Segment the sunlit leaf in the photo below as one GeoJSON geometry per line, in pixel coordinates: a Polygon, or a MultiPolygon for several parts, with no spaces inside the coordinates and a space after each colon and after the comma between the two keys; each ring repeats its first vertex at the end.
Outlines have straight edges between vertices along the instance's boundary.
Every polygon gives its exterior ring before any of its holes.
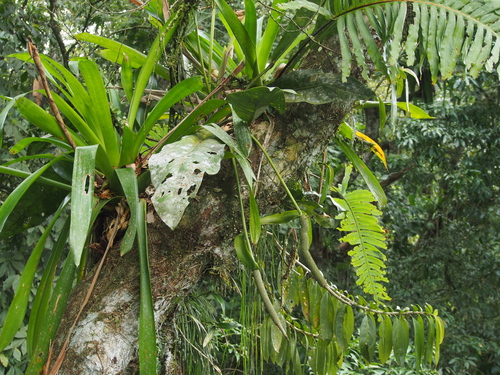
{"type": "Polygon", "coordinates": [[[151,180],[156,190],[151,200],[159,216],[173,230],[178,224],[191,198],[195,197],[197,193],[205,173],[216,174],[220,168],[220,163],[224,155],[224,145],[215,139],[196,134],[182,138],[180,141],[164,146],[160,152],[151,156],[149,163],[151,174],[151,180]]]}
{"type": "Polygon", "coordinates": [[[71,250],[76,266],[80,265],[80,260],[90,228],[90,224],[94,199],[93,193],[94,189],[95,158],[98,145],[92,146],[78,147],[75,152],[75,157],[72,182],[71,203],[71,225],[69,241],[71,250]]]}

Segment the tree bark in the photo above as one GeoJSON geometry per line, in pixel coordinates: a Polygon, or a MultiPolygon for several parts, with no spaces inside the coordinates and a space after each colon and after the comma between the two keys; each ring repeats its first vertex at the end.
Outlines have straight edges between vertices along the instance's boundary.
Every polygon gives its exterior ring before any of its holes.
{"type": "MultiPolygon", "coordinates": [[[[157,336],[161,340],[159,358],[162,374],[182,374],[173,346],[173,331],[172,320],[178,303],[190,293],[202,279],[212,276],[215,271],[222,275],[233,270],[238,263],[233,246],[234,236],[241,232],[240,215],[234,174],[231,161],[225,160],[218,175],[206,176],[196,198],[189,205],[178,227],[173,232],[152,212],[148,217],[152,218],[148,226],[150,263],[157,336]]],[[[106,262],[92,297],[80,318],[72,335],[68,350],[59,374],[132,374],[138,371],[139,261],[135,250],[120,259],[117,245],[106,262]]],[[[353,103],[324,104],[315,106],[307,103],[288,104],[284,115],[263,116],[252,124],[251,131],[266,149],[287,184],[301,181],[308,167],[312,165],[327,146],[353,103]]],[[[276,174],[255,144],[249,159],[258,179],[258,191],[257,200],[262,214],[279,212],[286,200],[285,192],[276,174]]],[[[85,295],[89,279],[78,286],[71,300],[55,341],[53,357],[57,355],[85,295]]],[[[333,60],[329,55],[318,57],[321,51],[315,51],[313,59],[319,58],[322,62],[333,60]]]]}

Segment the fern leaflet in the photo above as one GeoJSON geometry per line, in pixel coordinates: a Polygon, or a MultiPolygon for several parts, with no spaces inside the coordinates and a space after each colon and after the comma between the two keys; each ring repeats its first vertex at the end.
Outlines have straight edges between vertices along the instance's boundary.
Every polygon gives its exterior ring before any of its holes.
{"type": "Polygon", "coordinates": [[[380,249],[386,249],[385,238],[383,229],[378,222],[378,217],[382,214],[371,202],[375,201],[373,194],[366,190],[357,190],[344,194],[343,199],[335,198],[335,202],[344,210],[345,217],[341,222],[339,230],[350,233],[340,239],[340,241],[347,242],[355,247],[348,254],[351,258],[351,263],[355,268],[358,279],[356,283],[361,286],[365,292],[374,296],[375,300],[390,300],[385,288],[380,282],[389,282],[385,275],[385,265],[386,257],[380,249]]]}
{"type": "MultiPolygon", "coordinates": [[[[496,0],[437,0],[431,2],[427,0],[330,0],[327,8],[320,7],[319,12],[332,22],[336,22],[342,57],[342,72],[344,80],[349,74],[353,60],[361,67],[366,78],[368,70],[368,56],[380,71],[386,74],[394,81],[398,77],[399,58],[404,56],[408,67],[416,64],[419,69],[427,62],[434,83],[440,74],[444,80],[452,75],[458,62],[462,62],[466,69],[474,78],[484,66],[490,72],[497,65],[497,71],[500,76],[500,67],[497,63],[500,58],[500,2],[496,0]]],[[[316,5],[306,0],[293,0],[287,3],[286,9],[294,9],[316,5]]]]}

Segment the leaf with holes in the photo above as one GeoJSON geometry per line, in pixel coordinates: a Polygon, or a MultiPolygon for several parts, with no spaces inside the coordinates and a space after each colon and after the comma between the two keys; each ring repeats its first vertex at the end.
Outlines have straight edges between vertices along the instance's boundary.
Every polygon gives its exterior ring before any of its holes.
{"type": "Polygon", "coordinates": [[[204,134],[197,133],[183,138],[179,141],[166,145],[159,153],[152,156],[149,162],[152,183],[156,190],[152,198],[152,202],[159,216],[170,228],[175,229],[189,203],[189,199],[195,197],[205,173],[212,175],[218,173],[224,153],[224,144],[213,138],[209,138],[204,134]]]}

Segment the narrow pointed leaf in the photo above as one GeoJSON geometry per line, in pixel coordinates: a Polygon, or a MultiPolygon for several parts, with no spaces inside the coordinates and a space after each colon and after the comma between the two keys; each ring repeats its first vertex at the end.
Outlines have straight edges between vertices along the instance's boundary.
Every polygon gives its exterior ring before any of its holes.
{"type": "Polygon", "coordinates": [[[256,77],[259,73],[257,61],[256,48],[255,44],[249,34],[236,15],[231,7],[223,0],[216,0],[216,3],[224,19],[227,23],[230,29],[234,35],[245,56],[247,63],[253,70],[253,77],[256,77]]]}
{"type": "Polygon", "coordinates": [[[52,292],[52,286],[57,266],[61,260],[61,256],[67,241],[69,235],[70,221],[67,219],[52,250],[49,261],[46,266],[41,280],[38,286],[36,295],[31,308],[28,326],[27,342],[28,352],[28,356],[32,356],[41,332],[44,328],[47,314],[52,292]]]}
{"type": "Polygon", "coordinates": [[[120,253],[122,256],[129,252],[132,248],[136,237],[138,223],[137,220],[139,199],[139,195],[137,183],[137,176],[132,168],[123,168],[116,170],[117,175],[125,195],[130,211],[130,218],[127,230],[120,245],[120,253]]]}
{"type": "Polygon", "coordinates": [[[371,362],[373,355],[376,342],[376,325],[373,316],[366,314],[363,319],[360,328],[360,336],[359,341],[360,351],[362,355],[366,361],[371,362]]]}
{"type": "Polygon", "coordinates": [[[261,232],[261,227],[259,209],[255,198],[251,190],[249,193],[249,226],[250,238],[253,244],[257,244],[259,240],[261,232]]]}
{"type": "Polygon", "coordinates": [[[132,64],[128,55],[124,54],[123,59],[121,66],[121,83],[127,99],[130,103],[133,95],[133,75],[132,64]]]}
{"type": "MultiPolygon", "coordinates": [[[[119,58],[123,58],[123,54],[126,54],[135,67],[142,67],[146,62],[147,56],[140,52],[119,42],[100,36],[88,33],[80,33],[73,36],[78,40],[85,41],[96,44],[102,47],[110,49],[116,53],[116,56],[110,57],[110,60],[117,63],[123,63],[119,58]]],[[[158,64],[156,64],[154,69],[155,73],[168,80],[170,77],[168,70],[158,64]]]]}
{"type": "Polygon", "coordinates": [[[137,206],[136,214],[137,232],[140,266],[140,300],[139,333],[139,364],[140,372],[146,374],[155,374],[157,366],[157,352],[156,333],[150,275],[148,251],[148,242],[146,216],[146,201],[142,200],[137,206]]]}
{"type": "Polygon", "coordinates": [[[94,129],[99,128],[102,135],[101,144],[105,150],[108,159],[113,166],[118,166],[120,154],[117,135],[113,123],[110,110],[109,101],[101,74],[95,63],[89,60],[79,62],[79,68],[87,87],[91,99],[92,117],[95,121],[93,125],[94,129]]]}
{"type": "Polygon", "coordinates": [[[51,297],[43,327],[40,331],[40,335],[37,339],[35,348],[31,357],[29,365],[25,375],[37,375],[42,371],[49,354],[50,346],[53,341],[65,310],[72,287],[75,276],[76,266],[71,251],[66,260],[51,297]]]}
{"type": "Polygon", "coordinates": [[[24,268],[20,278],[19,284],[13,299],[6,316],[2,330],[0,334],[0,351],[2,351],[13,339],[24,319],[31,291],[33,279],[37,270],[39,261],[43,251],[45,249],[45,245],[54,225],[58,219],[61,213],[68,203],[68,198],[61,204],[47,227],[38,241],[29,258],[24,268]]]}
{"type": "Polygon", "coordinates": [[[92,146],[78,147],[75,152],[75,158],[72,181],[71,204],[71,226],[69,242],[71,250],[76,266],[80,265],[80,260],[90,228],[90,224],[94,199],[93,193],[94,189],[95,158],[98,145],[92,146]]]}
{"type": "Polygon", "coordinates": [[[335,137],[335,140],[341,149],[351,161],[354,165],[363,178],[368,187],[382,207],[387,203],[387,198],[383,189],[377,179],[365,164],[347,144],[341,140],[335,137]]]}
{"type": "Polygon", "coordinates": [[[420,371],[423,356],[424,344],[424,323],[422,317],[418,316],[413,318],[414,337],[415,355],[415,366],[417,371],[420,371]]]}
{"type": "Polygon", "coordinates": [[[323,294],[320,306],[320,325],[319,329],[322,339],[328,344],[333,339],[334,331],[335,305],[333,300],[329,293],[325,291],[323,294]]]}

